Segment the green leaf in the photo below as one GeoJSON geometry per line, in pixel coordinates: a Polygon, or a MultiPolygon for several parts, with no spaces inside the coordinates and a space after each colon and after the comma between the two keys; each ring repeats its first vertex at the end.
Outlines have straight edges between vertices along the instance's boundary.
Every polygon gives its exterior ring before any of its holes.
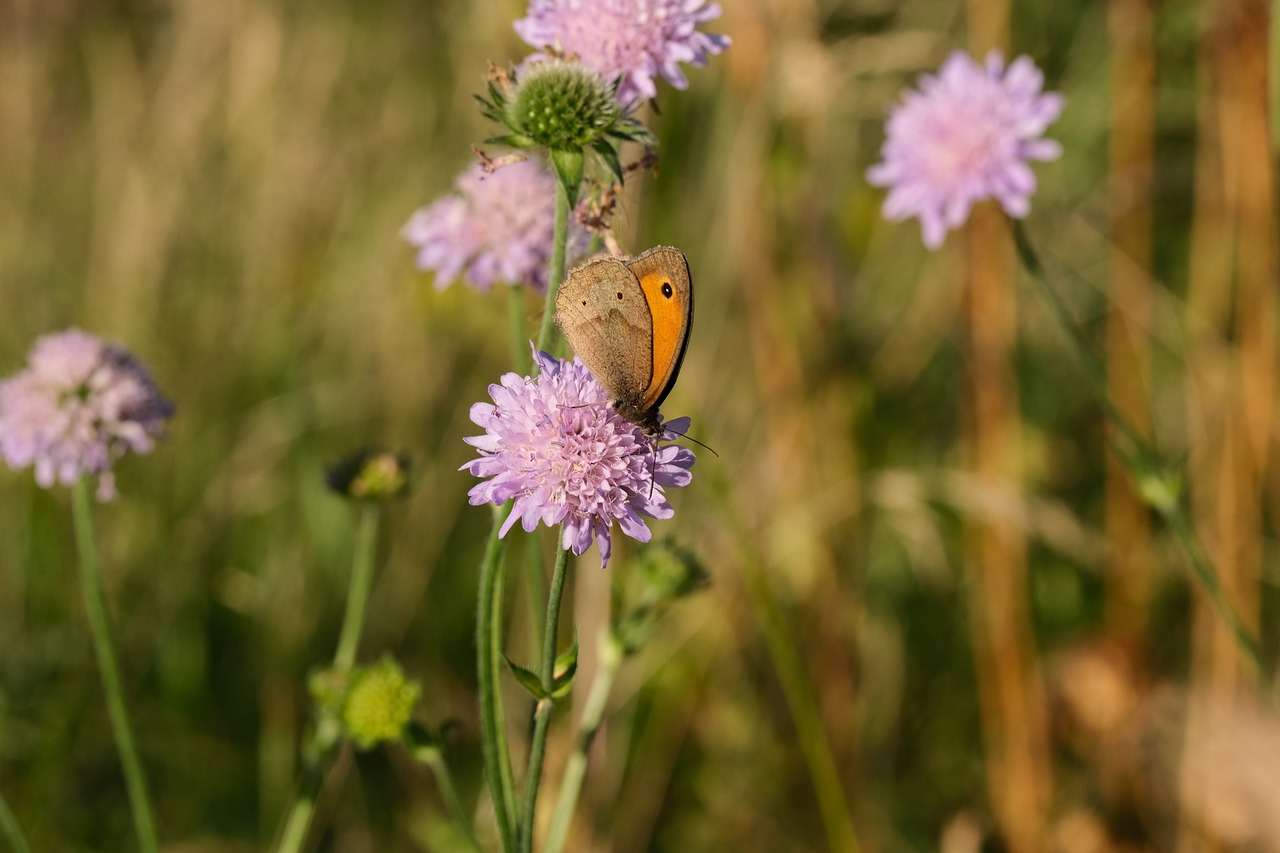
{"type": "Polygon", "coordinates": [[[513,133],[486,138],[482,144],[493,144],[506,146],[519,149],[528,149],[536,146],[534,140],[520,134],[513,133]]]}
{"type": "Polygon", "coordinates": [[[559,180],[566,190],[570,206],[576,205],[579,188],[583,175],[585,158],[581,149],[560,150],[554,149],[550,153],[552,162],[559,180]]]}
{"type": "Polygon", "coordinates": [[[482,114],[490,120],[500,124],[504,123],[501,109],[478,95],[473,95],[482,114]]]}
{"type": "Polygon", "coordinates": [[[541,701],[549,698],[547,694],[542,688],[540,678],[531,671],[516,664],[508,657],[504,655],[504,660],[519,684],[537,700],[541,701]]]}
{"type": "Polygon", "coordinates": [[[591,144],[597,154],[602,158],[610,170],[620,183],[624,182],[624,175],[620,161],[617,152],[612,145],[604,138],[599,138],[591,144]]]}
{"type": "Polygon", "coordinates": [[[557,675],[563,672],[576,667],[578,660],[580,643],[576,628],[573,642],[570,648],[558,656],[555,661],[553,671],[557,675]]]}

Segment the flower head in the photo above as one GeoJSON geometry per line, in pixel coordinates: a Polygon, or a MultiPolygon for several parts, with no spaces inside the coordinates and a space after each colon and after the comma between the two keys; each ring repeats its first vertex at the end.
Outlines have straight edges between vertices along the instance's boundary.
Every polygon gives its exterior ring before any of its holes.
{"type": "MultiPolygon", "coordinates": [[[[487,292],[495,283],[526,284],[544,292],[554,233],[555,176],[538,162],[531,160],[506,165],[488,174],[480,164],[473,164],[456,179],[456,192],[416,211],[400,231],[405,240],[417,247],[416,265],[422,270],[435,270],[436,287],[442,289],[461,276],[480,292],[487,292]]],[[[570,223],[568,252],[571,257],[585,252],[589,237],[585,230],[570,223]]]]}
{"type": "Polygon", "coordinates": [[[375,664],[358,668],[353,672],[341,713],[344,730],[360,749],[367,750],[381,742],[399,739],[410,722],[414,708],[421,697],[421,686],[407,678],[399,665],[392,658],[385,658],[375,664]]]}
{"type": "MultiPolygon", "coordinates": [[[[462,467],[485,480],[469,492],[471,504],[502,503],[514,498],[513,510],[499,534],[504,536],[518,518],[530,533],[540,522],[550,526],[564,524],[561,546],[581,556],[596,539],[604,565],[608,565],[611,529],[615,519],[625,534],[644,543],[652,536],[642,517],[670,518],[674,511],[665,498],[664,488],[688,485],[695,457],[688,449],[672,445],[659,446],[605,403],[606,391],[579,360],[563,361],[535,351],[534,356],[540,371],[535,379],[509,373],[489,389],[494,403],[476,403],[471,410],[471,420],[486,430],[484,435],[466,439],[481,455],[462,467]]],[[[688,425],[684,418],[668,423],[667,440],[688,425]]]]}
{"type": "Polygon", "coordinates": [[[28,368],[0,384],[0,454],[15,471],[33,465],[37,482],[46,489],[58,481],[69,486],[88,476],[98,475],[98,499],[109,500],[116,494],[111,465],[128,452],[148,453],[173,412],[171,404],[163,397],[141,364],[122,348],[76,329],[41,337],[30,352],[28,368]]]}
{"type": "Polygon", "coordinates": [[[1059,93],[1042,93],[1043,75],[1028,57],[1019,57],[1006,68],[1000,53],[993,51],[981,66],[963,52],[954,52],[936,75],[922,76],[918,90],[909,91],[889,116],[881,161],[867,172],[870,183],[890,188],[882,211],[892,222],[919,217],[925,245],[934,250],[942,244],[947,230],[957,228],[965,221],[973,204],[994,197],[1011,217],[1026,216],[1037,183],[1028,161],[1057,159],[1061,152],[1060,144],[1041,136],[1063,109],[1064,99],[1059,93]]]}
{"type": "Polygon", "coordinates": [[[531,0],[527,17],[514,22],[515,31],[530,45],[540,48],[548,47],[577,56],[583,64],[608,80],[621,77],[617,98],[625,105],[656,96],[655,76],[663,76],[678,89],[687,88],[687,81],[679,66],[681,62],[702,68],[710,56],[720,53],[730,45],[729,37],[700,32],[697,26],[720,17],[720,5],[699,0],[531,0]]]}

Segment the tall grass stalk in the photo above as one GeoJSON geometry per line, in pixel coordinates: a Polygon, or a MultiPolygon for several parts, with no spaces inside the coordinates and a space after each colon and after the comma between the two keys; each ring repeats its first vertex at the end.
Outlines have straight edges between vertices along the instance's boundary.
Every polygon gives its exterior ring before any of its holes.
{"type": "Polygon", "coordinates": [[[128,796],[140,849],[145,853],[156,853],[158,846],[145,775],[137,751],[126,708],[119,669],[111,635],[111,624],[96,556],[88,481],[81,479],[72,489],[75,536],[80,560],[82,590],[89,620],[94,649],[106,699],[107,708],[124,774],[128,796]]]}
{"type": "MultiPolygon", "coordinates": [[[[1152,317],[1154,297],[1151,275],[1153,241],[1151,197],[1154,173],[1155,86],[1154,11],[1151,0],[1115,0],[1107,6],[1110,53],[1109,216],[1110,244],[1109,255],[1110,302],[1106,334],[1106,391],[1139,435],[1150,436],[1150,416],[1148,398],[1150,347],[1147,330],[1152,317]]],[[[1111,633],[1130,654],[1142,648],[1149,616],[1152,576],[1151,528],[1148,509],[1126,464],[1114,451],[1108,450],[1105,462],[1105,522],[1107,542],[1107,614],[1111,633]]]]}
{"type": "MultiPolygon", "coordinates": [[[[1048,751],[1047,715],[1031,622],[1025,538],[1021,531],[997,518],[971,518],[967,524],[969,545],[967,589],[991,798],[1004,839],[1013,853],[1031,853],[1043,849],[1048,805],[1052,795],[1051,763],[1048,751]]],[[[1011,252],[998,211],[988,204],[973,211],[967,229],[969,368],[967,400],[969,465],[980,482],[992,487],[1017,486],[1021,483],[1021,421],[1012,370],[1016,315],[1011,252]]]]}
{"type": "Polygon", "coordinates": [[[1208,595],[1222,623],[1228,630],[1236,646],[1254,666],[1270,700],[1274,701],[1273,680],[1264,660],[1260,643],[1255,633],[1229,600],[1218,573],[1206,553],[1187,512],[1179,490],[1181,472],[1161,457],[1157,448],[1142,437],[1117,408],[1107,392],[1100,365],[1060,296],[1048,281],[1041,264],[1021,224],[1014,219],[1013,229],[1021,260],[1063,330],[1074,345],[1096,399],[1110,420],[1112,427],[1125,439],[1113,442],[1112,449],[1123,462],[1138,485],[1144,499],[1159,515],[1175,537],[1189,562],[1194,576],[1208,595]]]}

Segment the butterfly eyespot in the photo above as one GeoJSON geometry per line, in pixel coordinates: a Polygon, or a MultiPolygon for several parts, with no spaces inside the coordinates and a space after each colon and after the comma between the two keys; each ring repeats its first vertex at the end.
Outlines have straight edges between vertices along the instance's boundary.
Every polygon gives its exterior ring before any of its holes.
{"type": "Polygon", "coordinates": [[[669,298],[673,295],[673,290],[671,284],[668,282],[663,282],[662,286],[661,291],[664,297],[669,298]]]}

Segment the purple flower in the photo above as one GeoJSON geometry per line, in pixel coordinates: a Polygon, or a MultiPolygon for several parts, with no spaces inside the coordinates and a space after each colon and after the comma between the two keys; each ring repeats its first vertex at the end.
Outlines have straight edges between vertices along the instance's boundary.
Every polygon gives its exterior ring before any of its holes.
{"type": "MultiPolygon", "coordinates": [[[[402,237],[418,248],[416,264],[422,270],[434,270],[437,289],[442,289],[461,276],[479,291],[486,292],[496,283],[526,284],[545,292],[547,271],[552,251],[556,178],[541,163],[531,160],[505,165],[488,174],[480,164],[473,164],[456,179],[456,192],[416,211],[401,230],[402,237]]],[[[589,236],[585,230],[570,222],[567,253],[572,258],[585,252],[589,236]]]]}
{"type": "Polygon", "coordinates": [[[109,500],[116,494],[111,465],[128,452],[148,453],[174,411],[140,363],[121,347],[106,343],[78,329],[41,337],[30,352],[28,368],[0,384],[0,454],[15,471],[33,465],[37,482],[46,489],[56,482],[71,485],[87,476],[98,475],[98,499],[109,500]]]}
{"type": "Polygon", "coordinates": [[[1001,53],[992,51],[982,67],[962,51],[951,54],[937,75],[922,76],[918,91],[909,91],[888,119],[881,161],[866,173],[871,184],[890,188],[882,209],[886,218],[898,222],[913,216],[920,218],[925,246],[934,250],[942,244],[947,230],[957,228],[965,221],[973,204],[990,197],[998,200],[1009,216],[1026,216],[1037,181],[1027,161],[1056,159],[1062,151],[1058,143],[1041,136],[1062,111],[1065,101],[1059,93],[1041,93],[1044,77],[1029,57],[1019,57],[1005,69],[1001,53]]]}
{"type": "Polygon", "coordinates": [[[531,0],[527,16],[514,23],[515,30],[528,44],[541,48],[547,47],[578,56],[582,64],[609,80],[622,76],[617,98],[625,105],[656,96],[655,76],[661,75],[679,90],[687,87],[687,81],[678,64],[683,62],[702,68],[710,56],[721,52],[731,45],[728,37],[701,32],[696,27],[721,16],[719,3],[706,4],[704,0],[531,0]]]}
{"type": "MultiPolygon", "coordinates": [[[[478,403],[471,407],[471,420],[486,430],[484,435],[465,439],[481,453],[462,468],[486,480],[469,491],[471,505],[502,504],[514,497],[514,508],[499,534],[504,536],[518,518],[529,533],[541,522],[549,526],[564,524],[561,546],[581,556],[596,539],[604,566],[609,560],[611,527],[616,519],[623,533],[644,543],[652,536],[642,517],[670,518],[674,511],[665,498],[664,488],[688,485],[695,456],[689,449],[671,445],[659,446],[607,404],[605,390],[578,359],[563,362],[537,350],[533,355],[540,371],[535,379],[509,373],[489,389],[494,403],[478,403]]],[[[688,426],[687,417],[668,423],[664,440],[672,440],[688,426]]]]}

